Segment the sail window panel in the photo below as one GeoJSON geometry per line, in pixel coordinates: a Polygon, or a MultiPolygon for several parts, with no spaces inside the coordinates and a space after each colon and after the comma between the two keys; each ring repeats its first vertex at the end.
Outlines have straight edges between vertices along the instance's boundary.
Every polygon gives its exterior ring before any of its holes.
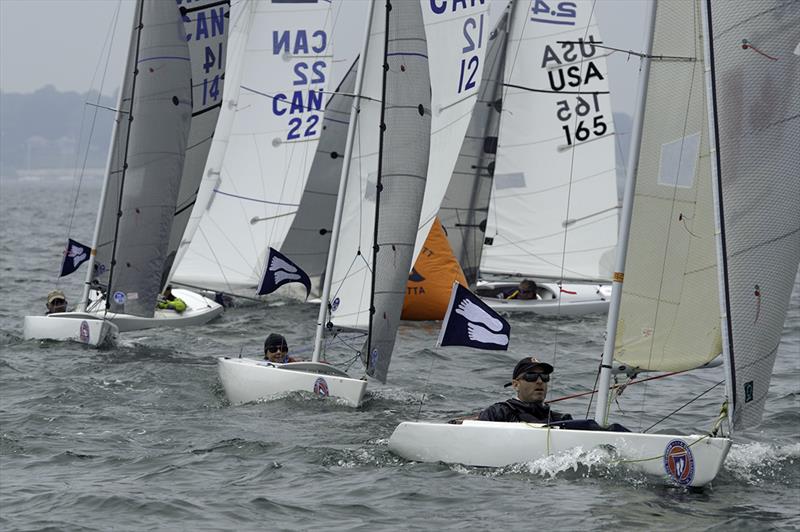
{"type": "Polygon", "coordinates": [[[699,132],[662,145],[658,179],[660,185],[672,187],[692,188],[695,179],[697,159],[699,151],[700,138],[699,132]]]}
{"type": "MultiPolygon", "coordinates": [[[[700,366],[717,356],[721,351],[720,320],[715,233],[703,62],[653,60],[651,64],[630,233],[620,313],[615,359],[630,366],[662,371],[676,371],[700,366]]],[[[661,2],[657,4],[653,55],[702,57],[699,6],[692,3],[661,2]]]]}
{"type": "Polygon", "coordinates": [[[522,172],[516,172],[512,173],[502,174],[495,175],[494,179],[495,189],[498,190],[514,189],[515,188],[524,189],[526,186],[525,174],[522,172]]]}

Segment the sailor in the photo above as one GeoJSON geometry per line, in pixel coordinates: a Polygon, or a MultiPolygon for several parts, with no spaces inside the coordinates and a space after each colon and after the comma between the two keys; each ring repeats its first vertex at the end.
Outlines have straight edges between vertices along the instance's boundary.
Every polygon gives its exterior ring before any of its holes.
{"type": "Polygon", "coordinates": [[[531,357],[526,357],[519,361],[514,369],[511,382],[504,386],[514,386],[517,392],[517,397],[503,402],[497,402],[479,413],[478,419],[484,421],[517,422],[547,423],[572,419],[571,415],[559,413],[552,410],[544,403],[548,389],[548,383],[553,370],[553,366],[531,357]]]}
{"type": "Polygon", "coordinates": [[[63,291],[57,289],[52,291],[48,294],[46,306],[47,310],[47,314],[52,314],[66,312],[68,303],[63,291]]]}
{"type": "Polygon", "coordinates": [[[181,313],[185,311],[187,307],[186,303],[181,299],[173,295],[171,285],[167,285],[160,297],[156,308],[173,310],[179,313],[181,313]]]}
{"type": "Polygon", "coordinates": [[[276,333],[271,333],[266,339],[264,345],[264,359],[274,363],[281,363],[296,362],[297,360],[288,356],[288,345],[284,336],[276,333]]]}
{"type": "Polygon", "coordinates": [[[528,279],[524,279],[519,284],[518,289],[510,294],[506,299],[530,300],[537,299],[537,287],[535,282],[528,279]]]}

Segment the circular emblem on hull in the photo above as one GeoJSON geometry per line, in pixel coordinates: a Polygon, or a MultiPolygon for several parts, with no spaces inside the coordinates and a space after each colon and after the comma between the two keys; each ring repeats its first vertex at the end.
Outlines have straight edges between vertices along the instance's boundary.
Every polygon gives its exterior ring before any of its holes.
{"type": "Polygon", "coordinates": [[[113,300],[118,304],[124,304],[126,300],[126,295],[123,291],[118,291],[113,293],[113,300]]]}
{"type": "Polygon", "coordinates": [[[315,381],[313,390],[315,394],[321,397],[329,397],[329,389],[327,383],[324,378],[320,377],[315,381]]]}
{"type": "Polygon", "coordinates": [[[683,440],[671,440],[667,446],[664,453],[664,467],[666,472],[674,482],[680,485],[689,485],[693,481],[695,470],[694,458],[690,448],[683,440]]]}
{"type": "Polygon", "coordinates": [[[88,343],[90,339],[90,331],[89,326],[87,321],[83,320],[80,325],[79,332],[79,337],[80,341],[84,343],[88,343]]]}

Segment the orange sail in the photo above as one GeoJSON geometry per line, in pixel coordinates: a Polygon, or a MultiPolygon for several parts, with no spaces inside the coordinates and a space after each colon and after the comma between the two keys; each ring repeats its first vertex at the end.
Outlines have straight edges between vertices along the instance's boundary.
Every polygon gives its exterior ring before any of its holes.
{"type": "Polygon", "coordinates": [[[437,216],[432,225],[430,231],[409,276],[401,319],[418,321],[425,320],[443,320],[450,298],[453,281],[457,281],[463,286],[467,286],[466,279],[459,263],[455,258],[439,219],[437,216]]]}

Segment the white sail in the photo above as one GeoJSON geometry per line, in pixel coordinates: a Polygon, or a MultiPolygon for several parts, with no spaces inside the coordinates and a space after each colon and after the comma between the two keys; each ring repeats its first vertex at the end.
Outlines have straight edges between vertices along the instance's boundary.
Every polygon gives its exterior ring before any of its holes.
{"type": "Polygon", "coordinates": [[[178,197],[173,220],[162,285],[165,285],[190,218],[201,182],[222,104],[225,78],[227,43],[230,3],[217,0],[196,0],[189,2],[177,0],[183,20],[192,68],[192,119],[178,197]]]}
{"type": "Polygon", "coordinates": [[[108,293],[110,310],[116,312],[148,317],[153,316],[161,282],[188,140],[192,113],[191,64],[184,26],[175,3],[154,0],[143,2],[136,33],[135,70],[126,145],[111,148],[124,152],[119,188],[122,196],[118,205],[119,217],[115,230],[108,293]]]}
{"type": "Polygon", "coordinates": [[[279,248],[288,230],[300,200],[322,128],[324,93],[328,85],[332,50],[331,33],[335,16],[333,4],[328,2],[238,2],[231,6],[235,29],[240,23],[247,36],[240,66],[231,61],[232,79],[238,79],[238,98],[224,107],[222,114],[231,113],[228,136],[222,165],[205,169],[207,174],[220,172],[211,197],[206,204],[200,203],[202,219],[173,277],[178,282],[236,293],[252,295],[260,280],[269,247],[279,248]]]}
{"type": "Polygon", "coordinates": [[[721,352],[717,276],[717,267],[703,55],[703,36],[699,3],[690,2],[661,2],[656,5],[655,24],[641,140],[632,215],[614,356],[619,362],[642,369],[672,371],[694,368],[708,362],[721,352]]]}
{"type": "Polygon", "coordinates": [[[352,97],[355,89],[356,63],[353,63],[339,86],[329,100],[325,108],[322,131],[306,185],[296,214],[281,248],[281,252],[290,257],[312,280],[312,294],[319,296],[321,281],[325,268],[329,248],[337,194],[344,156],[352,97]]]}
{"type": "Polygon", "coordinates": [[[499,20],[495,28],[489,35],[484,67],[477,98],[455,167],[439,212],[439,216],[454,255],[461,266],[469,286],[474,287],[478,279],[478,273],[483,249],[497,148],[502,106],[503,82],[510,6],[499,20]]]}
{"type": "Polygon", "coordinates": [[[506,57],[505,74],[506,83],[492,198],[486,235],[493,244],[484,248],[481,269],[482,273],[520,275],[544,278],[593,281],[609,280],[611,272],[606,259],[613,252],[617,236],[617,208],[614,128],[608,88],[605,51],[591,43],[602,41],[594,18],[592,1],[549,3],[554,9],[544,8],[545,2],[525,1],[515,6],[506,57]]]}
{"type": "Polygon", "coordinates": [[[735,429],[755,426],[761,421],[773,367],[800,258],[800,95],[800,1],[773,0],[757,2],[707,0],[705,6],[709,61],[714,61],[710,77],[716,172],[715,190],[719,213],[722,306],[730,414],[735,429]]]}

